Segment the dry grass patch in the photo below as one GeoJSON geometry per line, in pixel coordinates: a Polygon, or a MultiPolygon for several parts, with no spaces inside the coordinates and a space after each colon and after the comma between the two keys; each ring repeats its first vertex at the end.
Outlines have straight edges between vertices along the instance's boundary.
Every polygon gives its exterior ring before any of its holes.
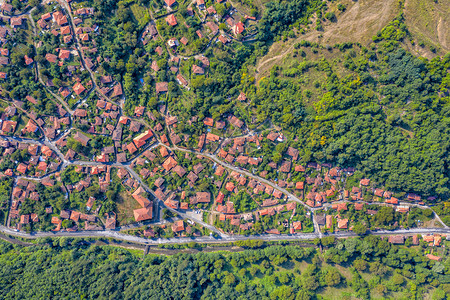
{"type": "Polygon", "coordinates": [[[346,10],[340,14],[332,5],[329,11],[334,11],[337,17],[337,22],[332,22],[328,21],[323,23],[324,31],[321,32],[313,29],[313,25],[308,26],[312,28],[306,33],[295,38],[284,42],[280,41],[275,43],[271,46],[267,55],[261,58],[256,67],[256,76],[258,79],[265,75],[272,66],[282,63],[283,58],[291,53],[294,49],[294,45],[303,40],[319,43],[323,45],[333,45],[337,43],[352,42],[359,42],[365,45],[371,42],[373,36],[395,18],[401,10],[398,1],[394,0],[362,0],[355,2],[346,0],[341,2],[346,5],[346,10]]]}
{"type": "Polygon", "coordinates": [[[117,205],[117,219],[120,225],[120,226],[134,222],[134,219],[133,210],[141,207],[137,201],[133,199],[133,198],[129,193],[125,192],[120,192],[122,193],[119,193],[118,199],[116,203],[117,205]]]}
{"type": "Polygon", "coordinates": [[[405,16],[406,24],[416,42],[414,46],[410,47],[418,54],[424,55],[427,57],[432,55],[426,50],[427,46],[432,45],[438,49],[437,54],[444,54],[450,50],[450,0],[429,1],[417,0],[405,0],[405,16]],[[425,43],[425,48],[418,45],[421,42],[425,43]]]}

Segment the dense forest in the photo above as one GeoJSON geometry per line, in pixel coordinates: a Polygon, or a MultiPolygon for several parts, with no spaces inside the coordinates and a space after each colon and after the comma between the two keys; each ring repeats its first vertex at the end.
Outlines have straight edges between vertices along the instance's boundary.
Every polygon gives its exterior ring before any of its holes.
{"type": "MultiPolygon", "coordinates": [[[[317,242],[325,247],[323,253],[313,247],[301,247],[297,245],[278,245],[232,253],[215,253],[177,254],[173,256],[162,256],[148,255],[142,258],[142,252],[106,246],[90,245],[79,240],[66,238],[42,241],[41,245],[26,247],[0,242],[0,280],[1,286],[0,299],[46,299],[50,298],[93,299],[250,299],[287,299],[356,298],[365,299],[383,297],[392,298],[419,299],[425,296],[431,296],[435,299],[444,299],[450,292],[449,261],[435,262],[420,255],[422,246],[411,248],[395,246],[377,237],[370,236],[336,241],[332,238],[325,238],[317,242]]],[[[253,246],[259,243],[240,243],[244,246],[253,246]]]]}

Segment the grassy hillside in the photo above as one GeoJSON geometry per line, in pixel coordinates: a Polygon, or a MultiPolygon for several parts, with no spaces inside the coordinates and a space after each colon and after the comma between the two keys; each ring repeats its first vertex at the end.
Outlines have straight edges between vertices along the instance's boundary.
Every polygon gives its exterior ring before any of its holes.
{"type": "Polygon", "coordinates": [[[404,8],[406,24],[411,33],[416,44],[410,48],[419,55],[423,55],[427,57],[432,57],[433,50],[440,55],[450,51],[450,0],[422,1],[424,0],[405,0],[405,10],[404,8]],[[430,52],[430,45],[432,50],[430,52]]]}
{"type": "Polygon", "coordinates": [[[292,33],[286,34],[279,40],[273,43],[265,56],[258,60],[255,70],[257,78],[264,76],[271,67],[277,65],[287,56],[294,51],[294,45],[303,40],[318,43],[323,46],[349,42],[367,45],[371,43],[373,37],[403,11],[406,25],[411,35],[410,38],[404,40],[403,46],[417,55],[433,58],[437,55],[443,55],[450,50],[450,0],[429,1],[417,0],[400,1],[396,0],[362,0],[358,1],[342,0],[327,2],[326,6],[311,19],[308,26],[302,26],[292,29],[292,33]],[[326,13],[333,13],[335,18],[327,19],[326,13]]]}

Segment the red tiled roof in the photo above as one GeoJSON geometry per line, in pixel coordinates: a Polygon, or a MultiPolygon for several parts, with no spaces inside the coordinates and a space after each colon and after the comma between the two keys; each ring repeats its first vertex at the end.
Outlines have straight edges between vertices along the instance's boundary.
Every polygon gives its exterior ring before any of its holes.
{"type": "Polygon", "coordinates": [[[166,20],[166,21],[169,25],[173,26],[177,25],[177,20],[174,14],[171,14],[167,16],[165,20],[166,20]]]}
{"type": "Polygon", "coordinates": [[[176,3],[176,0],[164,0],[165,4],[170,7],[176,3]]]}
{"type": "Polygon", "coordinates": [[[57,61],[57,56],[53,54],[47,53],[45,57],[47,61],[51,62],[52,63],[56,63],[57,61]]]}
{"type": "Polygon", "coordinates": [[[156,91],[158,94],[163,92],[167,92],[168,90],[168,83],[166,82],[159,82],[157,83],[156,84],[156,91]]]}
{"type": "Polygon", "coordinates": [[[133,211],[136,222],[138,222],[151,219],[153,215],[152,208],[152,206],[148,206],[143,208],[137,209],[133,211]]]}
{"type": "Polygon", "coordinates": [[[25,63],[27,66],[33,63],[35,61],[31,58],[27,56],[29,55],[25,55],[24,57],[25,61],[25,63]]]}
{"type": "Polygon", "coordinates": [[[163,163],[162,167],[167,171],[171,171],[170,170],[177,165],[177,161],[174,158],[170,157],[163,163]]]}
{"type": "Polygon", "coordinates": [[[245,30],[244,25],[240,20],[236,25],[234,25],[232,29],[233,33],[237,36],[237,35],[242,33],[245,30]]]}
{"type": "Polygon", "coordinates": [[[86,90],[84,87],[81,83],[76,83],[73,87],[74,92],[78,95],[80,95],[82,93],[86,90]]]}

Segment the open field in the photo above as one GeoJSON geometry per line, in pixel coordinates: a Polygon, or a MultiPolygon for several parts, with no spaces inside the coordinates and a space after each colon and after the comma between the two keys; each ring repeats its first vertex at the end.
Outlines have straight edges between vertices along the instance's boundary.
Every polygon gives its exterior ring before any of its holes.
{"type": "Polygon", "coordinates": [[[406,0],[404,12],[406,23],[410,32],[411,32],[415,41],[415,45],[410,47],[417,55],[422,55],[426,57],[432,56],[429,50],[429,46],[432,46],[436,48],[438,54],[446,54],[450,49],[450,0],[427,1],[419,0],[406,0]],[[419,45],[419,43],[423,43],[423,45],[419,45]]]}

